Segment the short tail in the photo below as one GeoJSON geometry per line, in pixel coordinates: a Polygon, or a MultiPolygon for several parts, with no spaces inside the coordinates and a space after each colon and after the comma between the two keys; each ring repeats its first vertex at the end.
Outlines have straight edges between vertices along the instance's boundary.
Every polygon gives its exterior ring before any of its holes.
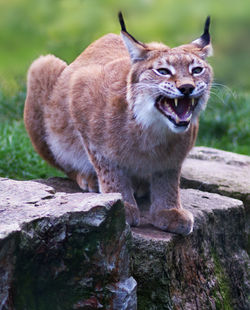
{"type": "Polygon", "coordinates": [[[44,125],[44,105],[48,102],[54,87],[60,75],[67,66],[65,62],[52,55],[48,55],[46,56],[42,56],[33,62],[28,72],[27,89],[27,95],[24,110],[24,120],[26,129],[30,137],[32,143],[35,149],[39,154],[42,157],[52,165],[58,168],[60,168],[56,163],[50,150],[46,142],[46,133],[44,125]]]}
{"type": "MultiPolygon", "coordinates": [[[[48,55],[44,56],[41,56],[31,64],[28,72],[27,87],[27,100],[29,96],[35,98],[38,105],[39,104],[45,103],[48,99],[52,91],[55,84],[62,72],[67,66],[65,62],[58,58],[53,55],[48,55]]],[[[33,104],[37,104],[34,101],[33,104]]]]}

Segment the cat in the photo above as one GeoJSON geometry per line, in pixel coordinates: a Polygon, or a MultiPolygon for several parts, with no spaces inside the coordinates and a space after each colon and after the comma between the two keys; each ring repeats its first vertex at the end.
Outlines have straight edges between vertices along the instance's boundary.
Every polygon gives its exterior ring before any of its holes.
{"type": "Polygon", "coordinates": [[[210,17],[206,20],[203,35],[189,44],[172,48],[157,42],[145,44],[137,40],[127,31],[123,17],[119,12],[119,19],[121,26],[121,35],[107,34],[88,46],[79,57],[69,65],[53,55],[42,56],[33,62],[28,72],[27,91],[24,113],[25,125],[35,150],[49,163],[65,172],[70,178],[76,181],[83,190],[105,193],[121,192],[124,202],[127,222],[134,227],[140,224],[140,213],[134,197],[135,185],[134,180],[146,179],[150,181],[151,202],[150,213],[152,225],[162,230],[183,235],[187,235],[192,232],[194,221],[192,213],[182,207],[179,192],[180,175],[182,163],[195,142],[198,130],[198,117],[201,111],[205,109],[209,96],[213,74],[211,66],[206,62],[206,57],[212,55],[212,48],[209,31],[210,17]]]}

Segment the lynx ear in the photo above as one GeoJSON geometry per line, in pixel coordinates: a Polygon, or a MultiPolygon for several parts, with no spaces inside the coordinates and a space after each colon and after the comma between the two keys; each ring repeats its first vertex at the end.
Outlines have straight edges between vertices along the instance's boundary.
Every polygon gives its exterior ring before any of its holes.
{"type": "Polygon", "coordinates": [[[204,59],[209,56],[212,56],[213,52],[212,46],[210,38],[209,30],[210,22],[210,16],[208,16],[205,22],[204,31],[202,35],[197,39],[191,42],[193,43],[190,44],[194,45],[200,49],[200,57],[204,59]]]}
{"type": "Polygon", "coordinates": [[[145,59],[146,55],[146,45],[138,41],[131,35],[127,32],[124,20],[121,12],[120,11],[118,15],[121,28],[121,35],[124,42],[126,46],[130,56],[132,62],[136,62],[145,59]]]}

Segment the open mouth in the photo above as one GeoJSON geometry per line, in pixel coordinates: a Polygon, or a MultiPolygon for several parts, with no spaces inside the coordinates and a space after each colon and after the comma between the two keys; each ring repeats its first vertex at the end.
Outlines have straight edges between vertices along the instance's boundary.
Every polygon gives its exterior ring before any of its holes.
{"type": "Polygon", "coordinates": [[[156,100],[156,106],[159,111],[166,117],[177,127],[187,127],[189,124],[192,117],[192,114],[194,110],[198,103],[199,98],[181,97],[172,99],[167,97],[161,96],[159,96],[156,100]]]}

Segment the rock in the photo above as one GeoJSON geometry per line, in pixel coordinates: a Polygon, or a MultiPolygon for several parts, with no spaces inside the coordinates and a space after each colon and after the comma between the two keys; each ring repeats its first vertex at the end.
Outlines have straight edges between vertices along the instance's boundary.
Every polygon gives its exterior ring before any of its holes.
{"type": "Polygon", "coordinates": [[[131,266],[132,274],[138,284],[138,310],[176,310],[183,309],[188,310],[229,309],[246,310],[250,308],[249,296],[250,292],[249,257],[246,250],[245,215],[244,205],[241,201],[218,195],[184,188],[181,192],[183,205],[194,214],[195,220],[194,232],[186,237],[179,236],[157,230],[147,224],[142,227],[132,229],[133,235],[131,259],[131,266]]]}
{"type": "Polygon", "coordinates": [[[249,210],[250,182],[249,157],[207,148],[194,148],[184,165],[182,175],[182,205],[194,214],[195,219],[194,232],[185,237],[172,234],[158,230],[149,224],[148,215],[149,200],[145,198],[138,199],[142,213],[141,227],[132,228],[132,239],[129,227],[125,223],[124,208],[119,194],[97,194],[83,193],[75,183],[67,179],[59,178],[23,182],[4,179],[0,180],[0,310],[109,309],[136,310],[136,287],[138,300],[138,310],[245,310],[250,309],[249,210]]]}
{"type": "Polygon", "coordinates": [[[184,163],[182,170],[182,187],[187,188],[195,188],[204,191],[212,192],[239,199],[243,201],[246,207],[250,208],[250,157],[220,150],[204,147],[196,147],[190,152],[189,156],[184,163]]]}
{"type": "MultiPolygon", "coordinates": [[[[61,192],[59,187],[53,187],[37,182],[30,181],[24,182],[5,179],[0,179],[0,309],[4,310],[75,309],[110,309],[125,310],[136,309],[136,283],[129,273],[129,260],[127,244],[130,237],[130,230],[125,221],[124,208],[119,194],[99,194],[69,193],[71,188],[74,193],[75,188],[74,183],[61,178],[61,185],[67,188],[68,193],[61,192]]],[[[56,179],[50,183],[55,184],[60,179],[56,179]]]]}
{"type": "Polygon", "coordinates": [[[114,309],[137,309],[137,305],[136,290],[137,284],[133,277],[129,277],[131,278],[127,278],[123,281],[120,281],[117,286],[112,286],[112,285],[109,287],[110,291],[115,293],[115,297],[113,305],[114,309]]]}

